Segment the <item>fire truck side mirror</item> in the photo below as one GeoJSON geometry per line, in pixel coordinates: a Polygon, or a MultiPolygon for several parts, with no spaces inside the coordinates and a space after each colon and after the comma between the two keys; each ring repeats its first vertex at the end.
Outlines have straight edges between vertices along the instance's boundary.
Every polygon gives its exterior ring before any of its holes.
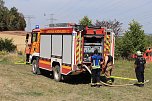
{"type": "Polygon", "coordinates": [[[26,34],[26,42],[28,42],[29,36],[29,34],[26,34]]]}

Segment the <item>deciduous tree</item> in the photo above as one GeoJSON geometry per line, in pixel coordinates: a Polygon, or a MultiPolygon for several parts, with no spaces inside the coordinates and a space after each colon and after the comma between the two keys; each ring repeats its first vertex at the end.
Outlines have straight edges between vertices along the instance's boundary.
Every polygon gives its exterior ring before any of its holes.
{"type": "Polygon", "coordinates": [[[126,31],[122,40],[123,40],[122,47],[123,50],[121,51],[123,51],[121,55],[126,58],[130,58],[128,57],[130,56],[136,52],[136,51],[140,51],[144,52],[146,48],[146,40],[144,30],[143,30],[141,25],[136,21],[133,20],[129,25],[129,29],[126,31]]]}
{"type": "Polygon", "coordinates": [[[92,20],[87,17],[89,16],[85,16],[79,21],[80,25],[87,26],[91,26],[92,24],[92,20]]]}
{"type": "Polygon", "coordinates": [[[0,31],[16,30],[24,30],[26,26],[26,24],[23,14],[18,12],[18,9],[16,7],[12,7],[10,10],[6,7],[4,6],[5,2],[2,0],[0,0],[0,31]]]}
{"type": "Polygon", "coordinates": [[[112,30],[115,34],[116,35],[120,34],[122,31],[122,23],[121,23],[115,19],[116,20],[110,21],[112,20],[106,21],[102,21],[96,20],[95,26],[99,26],[109,28],[107,29],[112,29],[112,30]]]}

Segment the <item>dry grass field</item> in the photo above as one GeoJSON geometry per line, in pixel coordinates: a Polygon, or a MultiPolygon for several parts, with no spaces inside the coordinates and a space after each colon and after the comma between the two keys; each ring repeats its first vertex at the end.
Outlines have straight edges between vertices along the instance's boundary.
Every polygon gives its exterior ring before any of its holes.
{"type": "Polygon", "coordinates": [[[25,50],[25,41],[27,32],[23,31],[2,31],[4,32],[0,32],[0,37],[3,38],[13,39],[14,44],[17,45],[17,50],[20,51],[24,52],[25,50]]]}
{"type": "MultiPolygon", "coordinates": [[[[17,65],[13,63],[17,61],[21,61],[25,60],[24,57],[16,54],[5,54],[7,55],[0,54],[0,101],[152,101],[152,64],[147,64],[147,67],[145,71],[145,78],[151,81],[144,86],[146,87],[141,88],[134,86],[112,87],[103,86],[99,88],[90,87],[89,82],[91,81],[86,81],[85,79],[80,76],[72,77],[69,81],[63,82],[56,82],[52,79],[48,72],[44,72],[43,75],[34,75],[31,71],[32,69],[30,65],[17,65]]],[[[114,70],[113,75],[131,78],[135,78],[135,75],[133,67],[133,61],[120,60],[115,62],[116,67],[114,70]]],[[[0,32],[0,37],[5,38],[13,39],[14,40],[14,44],[17,45],[18,50],[23,51],[24,51],[25,47],[25,38],[26,32],[22,32],[16,31],[14,32],[0,32]]],[[[124,84],[133,83],[136,81],[125,80],[119,79],[115,79],[114,85],[124,84]]]]}
{"type": "MultiPolygon", "coordinates": [[[[90,87],[89,82],[87,83],[81,83],[84,81],[83,79],[79,80],[79,78],[74,77],[68,81],[64,82],[56,82],[52,79],[50,77],[47,72],[47,75],[35,75],[30,71],[32,70],[30,65],[15,65],[14,62],[19,60],[23,58],[25,56],[11,55],[0,55],[0,101],[152,101],[152,75],[151,77],[152,71],[152,64],[148,64],[146,69],[145,72],[145,78],[150,80],[150,82],[146,84],[143,88],[140,88],[135,86],[113,87],[101,86],[103,87],[98,88],[90,87]]],[[[135,78],[135,76],[133,68],[133,61],[120,60],[115,62],[116,67],[113,73],[113,75],[126,77],[135,78]]],[[[133,83],[134,81],[115,79],[115,83],[113,84],[118,84],[133,83]]]]}

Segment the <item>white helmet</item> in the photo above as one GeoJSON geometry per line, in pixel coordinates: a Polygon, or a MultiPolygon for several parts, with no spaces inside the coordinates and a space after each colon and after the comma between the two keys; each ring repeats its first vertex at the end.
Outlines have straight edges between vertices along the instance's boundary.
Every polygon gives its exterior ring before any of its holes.
{"type": "Polygon", "coordinates": [[[137,56],[142,56],[142,53],[139,51],[137,51],[137,56]]]}

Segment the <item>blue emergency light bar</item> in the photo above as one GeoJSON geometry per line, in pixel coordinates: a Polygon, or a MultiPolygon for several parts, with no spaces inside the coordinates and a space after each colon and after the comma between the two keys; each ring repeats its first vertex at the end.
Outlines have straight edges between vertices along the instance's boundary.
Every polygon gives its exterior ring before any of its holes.
{"type": "Polygon", "coordinates": [[[39,25],[37,25],[36,24],[35,29],[39,29],[39,25]]]}

